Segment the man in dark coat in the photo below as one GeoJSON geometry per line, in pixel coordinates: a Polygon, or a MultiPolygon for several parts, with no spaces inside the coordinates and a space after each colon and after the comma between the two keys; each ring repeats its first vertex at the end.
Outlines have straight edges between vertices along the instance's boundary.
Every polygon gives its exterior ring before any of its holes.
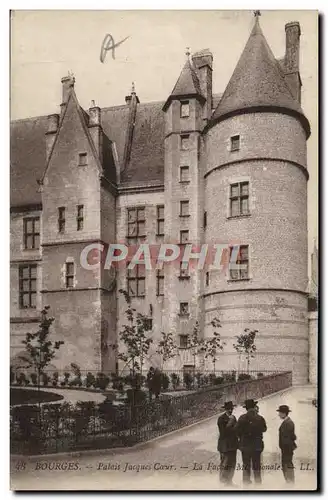
{"type": "Polygon", "coordinates": [[[217,423],[219,430],[219,435],[217,448],[220,453],[220,478],[221,482],[227,485],[231,485],[236,465],[236,454],[238,447],[238,439],[235,430],[237,422],[236,418],[233,414],[234,405],[232,401],[227,401],[222,408],[225,412],[218,417],[217,423]]]}
{"type": "Polygon", "coordinates": [[[286,405],[280,405],[277,411],[279,415],[282,420],[279,430],[279,446],[281,450],[281,455],[282,469],[285,480],[289,483],[294,483],[294,474],[293,455],[294,451],[297,447],[295,441],[296,441],[295,428],[294,423],[289,416],[290,408],[286,405]]]}
{"type": "Polygon", "coordinates": [[[250,484],[251,467],[253,470],[255,483],[261,483],[261,454],[264,448],[263,439],[263,434],[267,429],[265,419],[259,414],[256,408],[258,402],[248,398],[245,402],[244,407],[247,411],[245,414],[241,415],[237,423],[236,429],[237,435],[239,438],[239,449],[241,450],[243,463],[243,480],[244,484],[250,484]]]}

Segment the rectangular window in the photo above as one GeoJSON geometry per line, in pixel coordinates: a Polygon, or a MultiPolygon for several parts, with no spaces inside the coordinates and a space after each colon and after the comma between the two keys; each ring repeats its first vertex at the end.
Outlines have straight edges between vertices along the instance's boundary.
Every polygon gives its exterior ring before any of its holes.
{"type": "Polygon", "coordinates": [[[189,134],[185,134],[180,136],[181,140],[181,150],[188,150],[189,148],[189,142],[190,136],[189,134]]]}
{"type": "Polygon", "coordinates": [[[36,308],[36,291],[37,269],[37,265],[20,265],[19,268],[19,298],[20,308],[36,308]]]}
{"type": "Polygon", "coordinates": [[[38,249],[40,245],[40,217],[34,217],[32,218],[24,218],[24,249],[38,249]]]}
{"type": "Polygon", "coordinates": [[[180,118],[189,117],[190,110],[189,107],[189,101],[181,101],[180,112],[180,118]]]}
{"type": "Polygon", "coordinates": [[[207,226],[207,211],[204,212],[203,221],[203,226],[205,230],[207,226]]]}
{"type": "Polygon", "coordinates": [[[164,296],[164,268],[160,269],[159,268],[156,272],[156,295],[159,296],[164,296]]]}
{"type": "Polygon", "coordinates": [[[189,316],[189,303],[187,302],[180,302],[180,316],[189,316]]]}
{"type": "Polygon", "coordinates": [[[185,244],[189,242],[189,231],[187,230],[181,230],[180,233],[180,244],[185,244]]]}
{"type": "Polygon", "coordinates": [[[183,183],[188,183],[190,182],[189,173],[189,166],[181,166],[180,169],[180,182],[183,183]]]}
{"type": "Polygon", "coordinates": [[[145,297],[145,264],[136,264],[133,269],[127,268],[127,285],[128,295],[131,297],[145,297]]]}
{"type": "Polygon", "coordinates": [[[182,279],[189,279],[190,277],[189,270],[189,266],[187,266],[187,268],[182,267],[184,263],[182,261],[180,264],[180,273],[179,278],[182,279]]]}
{"type": "Polygon", "coordinates": [[[75,267],[73,262],[66,262],[65,278],[66,282],[66,288],[72,288],[74,285],[74,269],[75,267]]]}
{"type": "Polygon", "coordinates": [[[185,200],[184,201],[180,201],[180,217],[188,217],[189,215],[189,201],[185,200]]]}
{"type": "Polygon", "coordinates": [[[164,206],[160,205],[162,206],[157,206],[157,236],[164,236],[164,206]]]}
{"type": "Polygon", "coordinates": [[[249,182],[241,182],[230,185],[230,216],[236,216],[245,215],[249,214],[249,182]]]}
{"type": "Polygon", "coordinates": [[[58,210],[58,231],[62,233],[63,232],[65,231],[65,207],[59,207],[58,210]]]}
{"type": "Polygon", "coordinates": [[[239,135],[235,135],[230,138],[230,141],[231,151],[236,151],[240,149],[240,137],[239,135]]]}
{"type": "Polygon", "coordinates": [[[145,237],[145,210],[144,206],[139,208],[128,208],[128,233],[127,237],[136,239],[141,237],[145,237]]]}
{"type": "MultiPolygon", "coordinates": [[[[230,269],[230,278],[233,280],[249,279],[249,245],[243,245],[239,247],[236,263],[239,267],[238,269],[230,269]]],[[[232,252],[235,247],[230,247],[230,261],[231,263],[232,252]]]]}
{"type": "Polygon", "coordinates": [[[79,153],[79,166],[83,166],[87,165],[87,153],[85,152],[81,153],[79,153]]]}
{"type": "Polygon", "coordinates": [[[78,205],[77,208],[77,229],[78,231],[83,229],[84,217],[84,213],[83,215],[84,210],[84,206],[82,205],[78,205]]]}
{"type": "Polygon", "coordinates": [[[188,347],[188,335],[179,335],[179,347],[183,349],[189,348],[188,347]]]}

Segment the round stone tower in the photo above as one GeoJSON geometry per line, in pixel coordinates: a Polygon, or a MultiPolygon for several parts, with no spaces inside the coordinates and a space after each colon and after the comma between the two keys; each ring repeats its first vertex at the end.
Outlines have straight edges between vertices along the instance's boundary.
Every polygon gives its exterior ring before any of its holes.
{"type": "Polygon", "coordinates": [[[220,332],[227,345],[219,359],[220,369],[244,369],[245,365],[233,347],[237,337],[247,328],[258,331],[256,338],[256,357],[251,361],[250,370],[293,370],[293,383],[306,383],[308,379],[308,330],[307,307],[308,260],[307,243],[307,164],[306,141],[310,134],[310,126],[300,106],[300,81],[298,63],[300,29],[298,23],[289,23],[286,27],[286,55],[283,61],[276,60],[262,33],[257,16],[252,32],[228,85],[207,127],[205,138],[206,159],[205,174],[205,210],[207,214],[206,243],[238,245],[238,268],[227,271],[211,269],[204,292],[205,336],[212,336],[211,318],[219,316],[222,326],[220,332]],[[292,69],[289,58],[293,59],[292,69]]]}

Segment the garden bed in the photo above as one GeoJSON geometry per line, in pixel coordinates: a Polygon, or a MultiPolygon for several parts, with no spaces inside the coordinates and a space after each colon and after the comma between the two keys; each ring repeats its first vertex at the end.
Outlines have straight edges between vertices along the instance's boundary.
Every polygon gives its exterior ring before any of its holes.
{"type": "Polygon", "coordinates": [[[97,404],[93,402],[78,402],[73,405],[67,402],[38,406],[15,406],[11,408],[10,430],[11,438],[11,452],[22,454],[39,454],[87,449],[114,448],[118,446],[131,446],[136,443],[146,441],[217,414],[225,401],[232,400],[238,404],[251,397],[256,399],[292,386],[292,372],[285,372],[279,374],[217,386],[176,397],[160,398],[134,406],[130,404],[117,409],[110,401],[97,404]]]}
{"type": "Polygon", "coordinates": [[[19,388],[10,388],[10,406],[20,405],[41,403],[45,403],[50,402],[59,401],[63,399],[62,395],[51,392],[47,392],[43,390],[38,390],[19,388]]]}

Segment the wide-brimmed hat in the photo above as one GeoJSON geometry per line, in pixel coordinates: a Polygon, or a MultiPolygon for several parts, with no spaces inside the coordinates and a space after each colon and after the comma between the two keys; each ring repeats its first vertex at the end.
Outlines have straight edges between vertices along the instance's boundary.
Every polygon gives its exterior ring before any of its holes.
{"type": "Polygon", "coordinates": [[[243,408],[250,409],[251,409],[255,408],[258,402],[253,399],[246,399],[244,403],[243,408]]]}
{"type": "Polygon", "coordinates": [[[288,414],[288,413],[292,411],[291,410],[288,405],[280,405],[278,409],[275,411],[280,412],[288,414]]]}
{"type": "Polygon", "coordinates": [[[225,402],[221,408],[222,409],[227,410],[231,410],[235,407],[237,406],[231,401],[226,401],[228,402],[225,402]]]}

